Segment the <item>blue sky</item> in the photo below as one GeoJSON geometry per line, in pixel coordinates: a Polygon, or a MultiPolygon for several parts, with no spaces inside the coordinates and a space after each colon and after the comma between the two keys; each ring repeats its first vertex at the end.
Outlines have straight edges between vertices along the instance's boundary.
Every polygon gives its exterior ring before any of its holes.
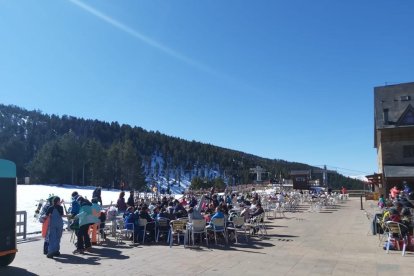
{"type": "Polygon", "coordinates": [[[414,81],[414,1],[358,0],[336,1],[331,0],[253,1],[212,0],[206,1],[183,0],[169,1],[154,0],[92,1],[46,0],[42,1],[0,0],[0,102],[19,106],[30,110],[37,109],[47,114],[68,115],[136,126],[189,140],[193,140],[242,151],[268,158],[307,163],[311,165],[325,165],[344,174],[354,175],[377,172],[376,151],[373,146],[373,90],[376,86],[414,81]]]}

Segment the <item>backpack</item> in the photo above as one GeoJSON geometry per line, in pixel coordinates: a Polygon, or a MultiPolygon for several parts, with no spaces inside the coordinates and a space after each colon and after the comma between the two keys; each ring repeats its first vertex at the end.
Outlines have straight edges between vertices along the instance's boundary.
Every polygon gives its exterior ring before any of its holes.
{"type": "Polygon", "coordinates": [[[46,213],[48,209],[51,205],[49,201],[47,201],[43,206],[39,214],[39,221],[40,223],[44,223],[45,219],[47,218],[46,213]]]}

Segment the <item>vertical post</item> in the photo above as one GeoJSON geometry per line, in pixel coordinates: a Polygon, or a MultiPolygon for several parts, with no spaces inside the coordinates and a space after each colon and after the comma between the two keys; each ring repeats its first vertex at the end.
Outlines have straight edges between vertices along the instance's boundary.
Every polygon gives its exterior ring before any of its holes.
{"type": "Polygon", "coordinates": [[[25,210],[23,214],[24,218],[24,222],[23,227],[24,228],[23,237],[24,241],[26,239],[27,229],[27,213],[25,210]]]}
{"type": "Polygon", "coordinates": [[[361,210],[364,210],[363,207],[362,195],[361,193],[360,198],[361,210]]]}

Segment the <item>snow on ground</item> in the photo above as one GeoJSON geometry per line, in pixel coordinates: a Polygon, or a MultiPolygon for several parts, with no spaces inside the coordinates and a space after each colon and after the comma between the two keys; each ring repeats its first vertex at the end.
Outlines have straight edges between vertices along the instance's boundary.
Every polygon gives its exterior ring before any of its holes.
{"type": "MultiPolygon", "coordinates": [[[[70,207],[72,191],[76,191],[82,196],[90,200],[92,199],[93,190],[96,188],[92,186],[86,187],[70,185],[17,185],[17,211],[27,211],[27,233],[31,233],[40,231],[42,226],[35,217],[35,212],[40,200],[46,200],[51,195],[58,196],[64,200],[66,208],[70,207]]],[[[121,191],[116,189],[107,190],[102,188],[101,194],[103,205],[109,205],[113,204],[115,205],[121,191]]],[[[177,198],[181,198],[183,190],[188,187],[189,183],[182,183],[179,185],[174,185],[170,188],[172,193],[177,198]]],[[[125,191],[125,201],[129,196],[129,192],[125,191]]],[[[166,183],[159,185],[165,189],[166,189],[166,183]]]]}
{"type": "MultiPolygon", "coordinates": [[[[69,208],[71,200],[71,195],[73,191],[77,191],[81,195],[91,200],[94,187],[83,187],[68,185],[59,186],[41,185],[17,185],[17,211],[27,211],[27,232],[29,233],[36,232],[41,230],[41,225],[34,216],[39,200],[46,199],[51,195],[58,196],[66,202],[66,207],[69,208]]],[[[103,188],[101,194],[103,205],[110,205],[112,201],[114,205],[119,197],[120,190],[105,190],[103,188]]],[[[126,200],[130,193],[126,193],[126,200]]]]}

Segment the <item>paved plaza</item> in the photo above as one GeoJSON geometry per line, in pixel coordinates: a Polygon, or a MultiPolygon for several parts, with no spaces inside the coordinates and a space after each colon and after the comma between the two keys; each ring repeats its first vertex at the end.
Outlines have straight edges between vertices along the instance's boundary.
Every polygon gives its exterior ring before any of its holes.
{"type": "MultiPolygon", "coordinates": [[[[70,241],[70,233],[65,231],[61,244],[61,257],[50,260],[42,254],[43,240],[38,237],[18,244],[18,252],[14,261],[8,268],[0,268],[0,275],[182,275],[382,275],[414,275],[414,253],[409,252],[403,257],[399,251],[391,251],[388,255],[379,244],[378,237],[369,234],[369,222],[361,207],[359,198],[352,198],[335,208],[326,208],[319,212],[308,212],[310,206],[302,204],[298,212],[287,212],[285,218],[270,219],[266,220],[268,235],[266,239],[251,238],[250,243],[232,244],[227,247],[219,245],[208,248],[204,245],[197,247],[185,248],[181,245],[175,245],[171,248],[164,243],[132,246],[128,243],[117,245],[113,240],[101,246],[95,246],[90,253],[83,255],[73,255],[74,245],[70,241]]],[[[375,202],[364,200],[364,208],[370,212],[375,202]]]]}

